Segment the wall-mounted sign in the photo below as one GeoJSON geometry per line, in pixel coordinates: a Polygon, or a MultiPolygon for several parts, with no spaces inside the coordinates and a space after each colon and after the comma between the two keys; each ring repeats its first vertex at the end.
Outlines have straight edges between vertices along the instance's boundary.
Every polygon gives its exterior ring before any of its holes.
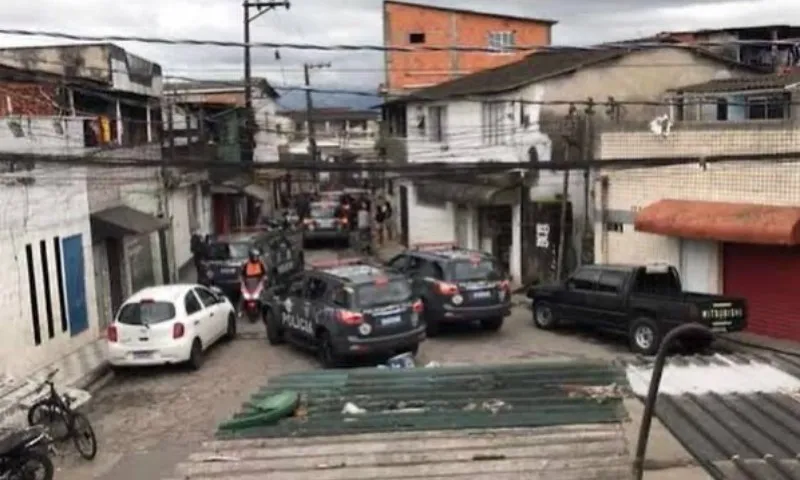
{"type": "Polygon", "coordinates": [[[550,243],[549,242],[550,229],[550,225],[545,223],[536,223],[536,246],[539,248],[549,248],[550,243]]]}

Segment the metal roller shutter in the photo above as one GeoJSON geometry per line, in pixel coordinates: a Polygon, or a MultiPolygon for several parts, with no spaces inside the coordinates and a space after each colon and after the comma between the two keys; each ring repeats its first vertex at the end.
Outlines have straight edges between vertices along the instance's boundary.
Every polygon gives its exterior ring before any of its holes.
{"type": "Polygon", "coordinates": [[[724,294],[743,297],[748,301],[749,321],[748,331],[770,337],[795,341],[800,341],[800,248],[790,247],[734,244],[724,244],[723,265],[724,294]]]}

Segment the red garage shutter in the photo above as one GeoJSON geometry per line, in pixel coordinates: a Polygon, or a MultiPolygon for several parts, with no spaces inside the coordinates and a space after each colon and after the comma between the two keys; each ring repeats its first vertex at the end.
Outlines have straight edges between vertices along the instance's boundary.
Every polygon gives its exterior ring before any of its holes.
{"type": "Polygon", "coordinates": [[[724,291],[726,295],[743,297],[748,301],[749,321],[748,332],[786,340],[800,341],[800,248],[764,245],[725,244],[723,269],[724,291]]]}

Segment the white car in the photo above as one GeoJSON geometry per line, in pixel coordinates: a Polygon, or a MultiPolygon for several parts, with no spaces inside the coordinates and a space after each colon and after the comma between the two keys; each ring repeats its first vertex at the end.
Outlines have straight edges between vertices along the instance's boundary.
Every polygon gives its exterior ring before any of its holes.
{"type": "Polygon", "coordinates": [[[149,287],[141,290],[128,299],[120,308],[113,322],[107,329],[108,362],[114,367],[128,367],[188,363],[194,370],[201,367],[205,350],[221,339],[236,337],[236,321],[235,308],[225,296],[200,285],[186,284],[177,284],[149,287]]]}

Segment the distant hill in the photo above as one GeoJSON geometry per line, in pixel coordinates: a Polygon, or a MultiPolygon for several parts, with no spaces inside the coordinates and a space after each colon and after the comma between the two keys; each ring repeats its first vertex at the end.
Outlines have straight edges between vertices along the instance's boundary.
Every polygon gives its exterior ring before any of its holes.
{"type": "MultiPolygon", "coordinates": [[[[315,93],[312,94],[312,100],[316,108],[331,108],[338,107],[365,110],[381,103],[383,98],[376,96],[370,96],[333,93],[315,93]]],[[[306,107],[305,92],[301,91],[293,91],[289,92],[283,92],[278,102],[283,110],[298,110],[306,107]]]]}

